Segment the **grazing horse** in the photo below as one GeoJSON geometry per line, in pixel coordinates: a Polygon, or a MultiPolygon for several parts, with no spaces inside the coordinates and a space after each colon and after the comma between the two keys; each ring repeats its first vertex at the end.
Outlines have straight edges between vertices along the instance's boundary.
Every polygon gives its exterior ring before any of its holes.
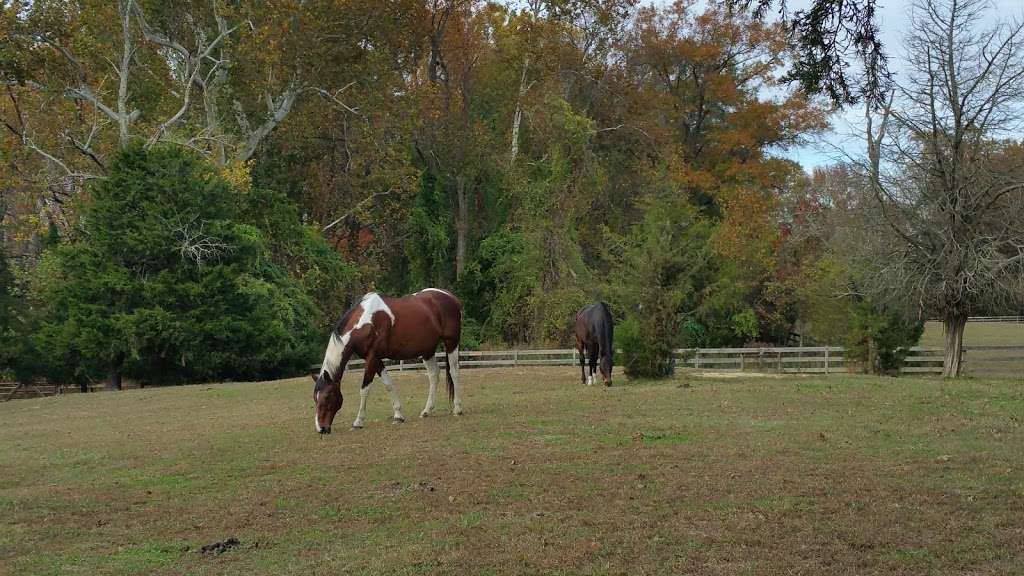
{"type": "Polygon", "coordinates": [[[331,334],[319,375],[314,374],[315,429],[322,434],[330,434],[333,420],[343,402],[340,384],[346,366],[353,353],[366,360],[360,395],[360,406],[352,428],[363,428],[365,421],[365,411],[368,388],[376,374],[380,376],[392,402],[394,422],[404,422],[398,395],[382,360],[406,360],[422,358],[427,370],[429,389],[426,405],[420,415],[425,418],[433,411],[439,369],[436,354],[439,343],[443,345],[447,356],[447,386],[454,414],[462,415],[459,387],[459,346],[461,329],[462,305],[458,298],[446,291],[434,288],[427,288],[409,296],[400,298],[383,297],[373,292],[367,294],[340,318],[331,334]]]}
{"type": "Polygon", "coordinates": [[[613,332],[613,322],[611,314],[606,304],[601,301],[587,306],[578,312],[575,318],[574,328],[576,341],[576,347],[580,355],[581,377],[582,382],[588,385],[594,384],[594,375],[597,369],[597,361],[600,356],[600,372],[606,386],[611,386],[612,382],[613,332]],[[584,369],[584,363],[589,352],[589,378],[584,369]]]}

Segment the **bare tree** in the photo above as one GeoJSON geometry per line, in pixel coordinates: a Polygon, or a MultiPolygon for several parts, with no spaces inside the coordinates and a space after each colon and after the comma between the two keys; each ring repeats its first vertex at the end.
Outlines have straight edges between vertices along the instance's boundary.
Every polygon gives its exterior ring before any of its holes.
{"type": "Polygon", "coordinates": [[[913,296],[924,314],[940,316],[945,334],[944,376],[955,377],[961,374],[963,332],[969,314],[981,307],[1009,303],[1015,296],[1024,273],[1024,156],[1009,152],[1024,123],[1024,22],[1000,23],[983,30],[979,25],[989,6],[985,0],[919,0],[913,5],[910,29],[906,38],[909,72],[879,113],[868,112],[868,158],[864,166],[882,214],[879,231],[889,239],[875,269],[877,286],[891,293],[913,296]],[[871,120],[876,113],[880,118],[876,126],[871,120]]]}
{"type": "Polygon", "coordinates": [[[330,92],[315,84],[313,75],[285,70],[268,70],[268,77],[284,76],[275,88],[265,87],[256,99],[256,110],[246,110],[228,85],[234,64],[247,57],[237,49],[243,35],[254,32],[253,24],[240,17],[229,19],[214,0],[205,8],[200,4],[177,7],[160,21],[150,21],[140,0],[118,0],[116,5],[117,25],[96,34],[109,34],[117,43],[104,58],[114,74],[110,83],[104,70],[93,70],[75,50],[71,32],[61,33],[23,25],[14,30],[28,46],[45,46],[58,55],[70,73],[47,71],[46,78],[3,82],[16,111],[21,95],[31,95],[43,102],[63,97],[77,103],[84,128],[80,136],[65,130],[63,139],[71,144],[70,154],[89,159],[86,172],[52,144],[48,146],[33,135],[31,119],[21,112],[15,120],[2,119],[5,126],[22,140],[23,145],[48,162],[61,177],[76,183],[103,175],[106,151],[99,145],[107,125],[117,127],[116,148],[123,148],[135,137],[149,146],[166,140],[198,150],[219,164],[249,160],[271,133],[288,117],[301,95],[315,93],[350,112],[356,111],[340,100],[343,89],[330,92]],[[166,92],[159,97],[172,105],[162,109],[149,103],[147,115],[142,114],[144,96],[131,91],[141,78],[167,78],[166,92]],[[229,100],[233,109],[227,113],[219,108],[221,101],[229,100]]]}

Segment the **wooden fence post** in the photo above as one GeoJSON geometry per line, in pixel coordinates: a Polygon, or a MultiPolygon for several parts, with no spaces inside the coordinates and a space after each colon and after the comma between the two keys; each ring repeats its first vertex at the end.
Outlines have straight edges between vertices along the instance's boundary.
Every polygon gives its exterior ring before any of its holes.
{"type": "Polygon", "coordinates": [[[829,350],[827,346],[825,349],[824,356],[825,372],[827,375],[830,371],[829,356],[829,350]]]}
{"type": "Polygon", "coordinates": [[[696,348],[695,351],[695,368],[699,369],[700,367],[700,348],[696,348]]]}
{"type": "Polygon", "coordinates": [[[518,350],[513,350],[513,364],[514,366],[518,366],[518,350]]]}

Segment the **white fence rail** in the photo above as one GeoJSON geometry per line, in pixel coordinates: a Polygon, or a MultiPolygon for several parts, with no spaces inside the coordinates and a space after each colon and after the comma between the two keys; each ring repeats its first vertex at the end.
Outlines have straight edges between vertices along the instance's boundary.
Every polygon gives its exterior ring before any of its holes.
{"type": "MultiPolygon", "coordinates": [[[[821,347],[723,348],[677,349],[673,353],[675,366],[718,371],[770,371],[784,373],[839,373],[851,371],[855,367],[846,359],[844,347],[821,347]]],[[[569,366],[578,365],[579,358],[575,349],[523,349],[507,350],[459,351],[461,367],[529,366],[544,365],[569,366]]],[[[964,348],[964,367],[969,371],[990,366],[997,366],[1004,371],[1024,373],[1024,346],[972,346],[964,348]]],[[[944,352],[942,348],[914,347],[905,359],[901,374],[941,374],[944,352]]],[[[424,368],[421,361],[389,361],[385,364],[396,370],[414,370],[424,368]]],[[[363,360],[355,359],[349,363],[349,368],[362,368],[363,360]]],[[[446,360],[444,353],[437,353],[439,365],[445,366],[446,360]]]]}

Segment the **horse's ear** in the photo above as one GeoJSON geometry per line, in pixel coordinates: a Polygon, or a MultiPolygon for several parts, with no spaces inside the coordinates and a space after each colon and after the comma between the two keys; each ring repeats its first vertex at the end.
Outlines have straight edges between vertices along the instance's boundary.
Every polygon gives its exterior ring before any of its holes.
{"type": "Polygon", "coordinates": [[[315,371],[311,371],[310,374],[309,374],[314,383],[316,383],[318,379],[318,373],[315,371]]]}

